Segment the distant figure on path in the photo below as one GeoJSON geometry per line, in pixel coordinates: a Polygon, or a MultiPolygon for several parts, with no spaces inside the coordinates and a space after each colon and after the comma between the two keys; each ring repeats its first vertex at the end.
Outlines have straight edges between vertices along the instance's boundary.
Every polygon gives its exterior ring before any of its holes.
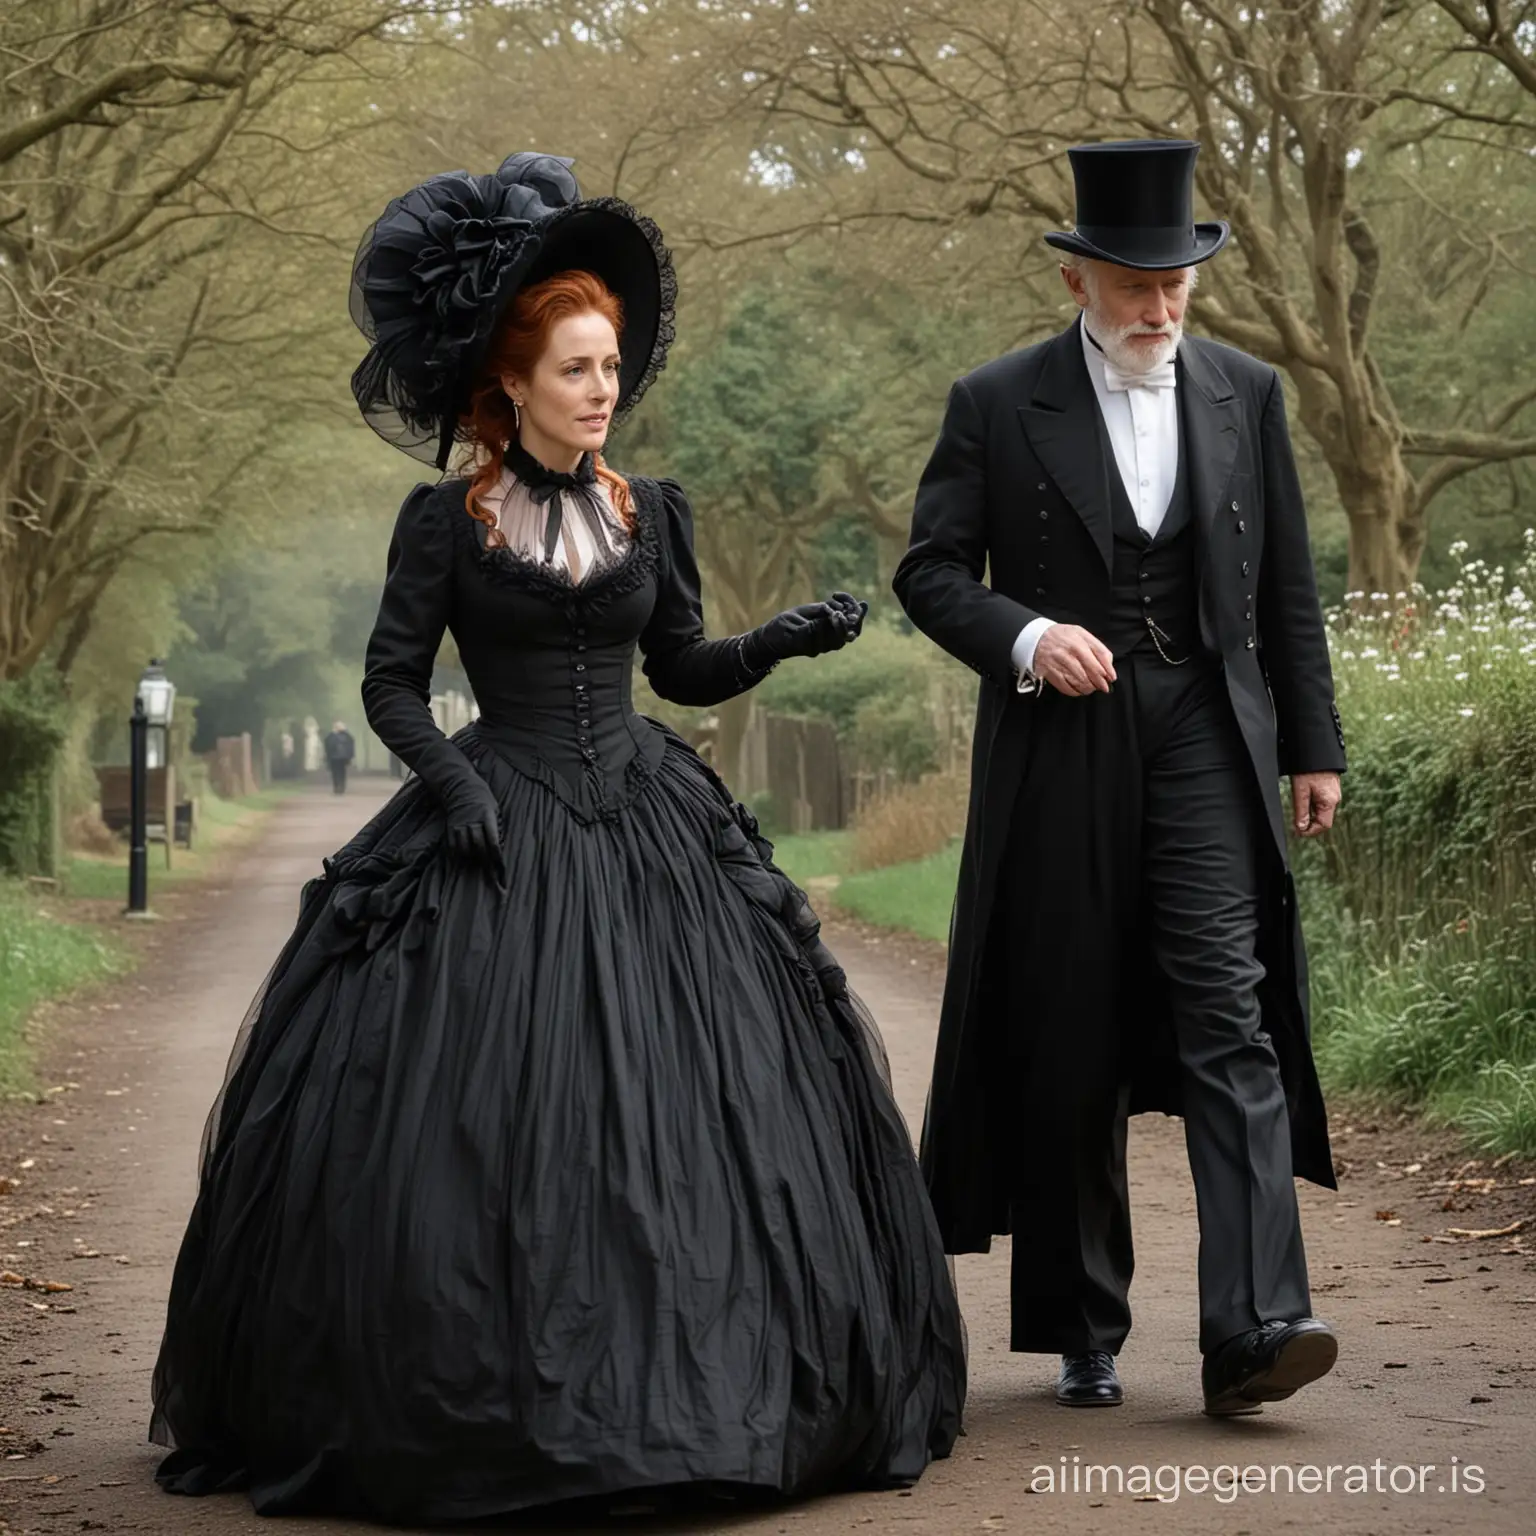
{"type": "Polygon", "coordinates": [[[342,720],[336,720],[331,731],[324,737],[324,752],[332,777],[334,793],[339,794],[345,793],[348,768],[355,756],[355,741],[342,720]]]}
{"type": "Polygon", "coordinates": [[[1278,786],[1289,774],[1296,831],[1311,836],[1331,826],[1346,758],[1280,380],[1272,366],[1181,331],[1197,269],[1226,243],[1228,226],[1193,222],[1194,142],[1135,141],[1073,148],[1078,228],[1048,235],[1080,313],[1061,335],[988,363],[957,382],[917,493],[911,540],[893,585],[913,623],[983,677],[970,805],[922,1161],[948,1251],[975,1252],[1012,1230],[1012,1349],[1061,1355],[1056,1399],[1068,1407],[1121,1402],[1115,1359],[1129,1330],[1133,1258],[1125,1163],[1127,1114],[1152,1108],[1182,1113],[1198,1203],[1201,1385],[1207,1413],[1254,1413],[1331,1369],[1338,1343],[1312,1310],[1293,1174],[1336,1187],[1323,1106],[1310,1050],[1305,960],[1278,786]]]}
{"type": "Polygon", "coordinates": [[[677,482],[617,473],[601,457],[610,429],[656,378],[673,338],[677,279],[656,225],[614,198],[581,199],[567,159],[523,152],[489,175],[438,174],[391,203],[365,237],[354,267],[352,314],[374,345],[352,379],[365,418],[387,439],[443,471],[456,440],[468,448],[455,473],[413,489],[399,512],[362,689],[369,724],[414,775],[307,887],[298,924],[242,1031],[208,1129],[197,1200],[176,1267],[152,1393],[161,1485],[188,1494],[245,1486],[258,1513],[339,1512],[415,1526],[496,1516],[581,1497],[629,1506],[647,1491],[682,1488],[731,1503],[912,1483],[957,1437],[966,1382],[962,1325],[948,1266],[874,1024],[825,945],[805,896],[777,868],[752,816],[681,737],[633,709],[633,657],[660,698],[706,708],[746,692],[784,660],[836,651],[859,636],[867,606],[844,592],[787,610],[745,634],[706,638],[691,505],[677,482]],[[447,737],[429,710],[432,666],[448,630],[483,714],[447,737]]]}

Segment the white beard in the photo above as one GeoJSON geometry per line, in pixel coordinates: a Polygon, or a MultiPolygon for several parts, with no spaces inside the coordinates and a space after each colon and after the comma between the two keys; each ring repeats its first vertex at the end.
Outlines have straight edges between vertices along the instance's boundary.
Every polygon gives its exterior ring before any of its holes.
{"type": "Polygon", "coordinates": [[[1134,375],[1144,374],[1173,359],[1182,338],[1182,323],[1170,322],[1160,330],[1153,330],[1140,323],[1116,327],[1100,314],[1097,304],[1090,302],[1084,316],[1093,340],[1097,341],[1108,359],[1123,373],[1134,375]],[[1155,336],[1160,338],[1156,345],[1129,341],[1131,336],[1155,336]]]}

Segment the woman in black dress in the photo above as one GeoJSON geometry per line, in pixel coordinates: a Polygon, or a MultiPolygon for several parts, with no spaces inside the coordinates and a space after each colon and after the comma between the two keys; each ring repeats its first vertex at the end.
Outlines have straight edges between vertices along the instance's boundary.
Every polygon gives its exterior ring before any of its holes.
{"type": "Polygon", "coordinates": [[[874,1029],[747,811],[682,739],[632,709],[629,676],[637,644],[656,692],[681,703],[715,704],[750,687],[781,659],[830,650],[856,636],[864,608],[844,595],[792,611],[741,637],[704,639],[689,506],[676,483],[616,475],[597,456],[614,416],[633,405],[661,367],[671,337],[675,280],[656,226],[614,199],[581,200],[567,160],[518,154],[491,176],[436,176],[392,204],[362,241],[352,311],[374,345],[352,381],[367,419],[392,440],[443,468],[455,437],[472,445],[465,474],[413,490],[400,511],[363,689],[369,722],[415,775],[305,889],[298,923],[242,1027],[204,1138],[199,1194],[176,1266],[154,1386],[153,1441],[174,1448],[156,1475],[174,1492],[246,1487],[259,1513],[329,1510],[411,1523],[484,1516],[570,1499],[675,1486],[782,1496],[913,1481],[956,1437],[965,1387],[961,1324],[947,1266],[874,1029]],[[483,714],[449,740],[427,708],[433,658],[450,629],[483,714]]]}

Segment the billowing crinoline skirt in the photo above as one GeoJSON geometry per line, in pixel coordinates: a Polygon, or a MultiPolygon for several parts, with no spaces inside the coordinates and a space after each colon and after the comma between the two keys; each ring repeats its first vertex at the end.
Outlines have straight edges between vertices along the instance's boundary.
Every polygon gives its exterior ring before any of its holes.
{"type": "Polygon", "coordinates": [[[305,890],[298,924],[247,1016],[205,1134],[198,1197],[176,1266],[154,1386],[153,1441],[177,1448],[156,1474],[174,1492],[246,1487],[259,1513],[330,1510],[397,1522],[460,1519],[629,1490],[701,1484],[771,1496],[908,1483],[956,1437],[966,1382],[961,1325],[945,1259],[873,1025],[822,942],[805,896],[772,865],[752,819],[690,748],[669,733],[655,770],[619,813],[584,823],[542,782],[514,769],[472,727],[457,738],[499,799],[508,889],[443,852],[441,811],[425,786],[409,782],[305,890]]]}

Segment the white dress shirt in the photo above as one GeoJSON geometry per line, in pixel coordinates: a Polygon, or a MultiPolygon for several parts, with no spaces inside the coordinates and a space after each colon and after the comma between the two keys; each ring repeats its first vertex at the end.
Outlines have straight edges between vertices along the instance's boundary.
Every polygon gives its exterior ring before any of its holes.
{"type": "MultiPolygon", "coordinates": [[[[1118,468],[1138,524],[1150,535],[1155,535],[1171,501],[1177,473],[1179,440],[1176,386],[1165,382],[1156,387],[1135,381],[1114,369],[1099,346],[1089,337],[1085,319],[1080,319],[1079,328],[1085,361],[1118,468]]],[[[1039,637],[1056,621],[1041,616],[1027,624],[1015,641],[1011,657],[1019,675],[1019,691],[1028,691],[1036,683],[1031,668],[1039,637]]],[[[1166,382],[1171,370],[1164,369],[1155,376],[1166,382]]]]}

